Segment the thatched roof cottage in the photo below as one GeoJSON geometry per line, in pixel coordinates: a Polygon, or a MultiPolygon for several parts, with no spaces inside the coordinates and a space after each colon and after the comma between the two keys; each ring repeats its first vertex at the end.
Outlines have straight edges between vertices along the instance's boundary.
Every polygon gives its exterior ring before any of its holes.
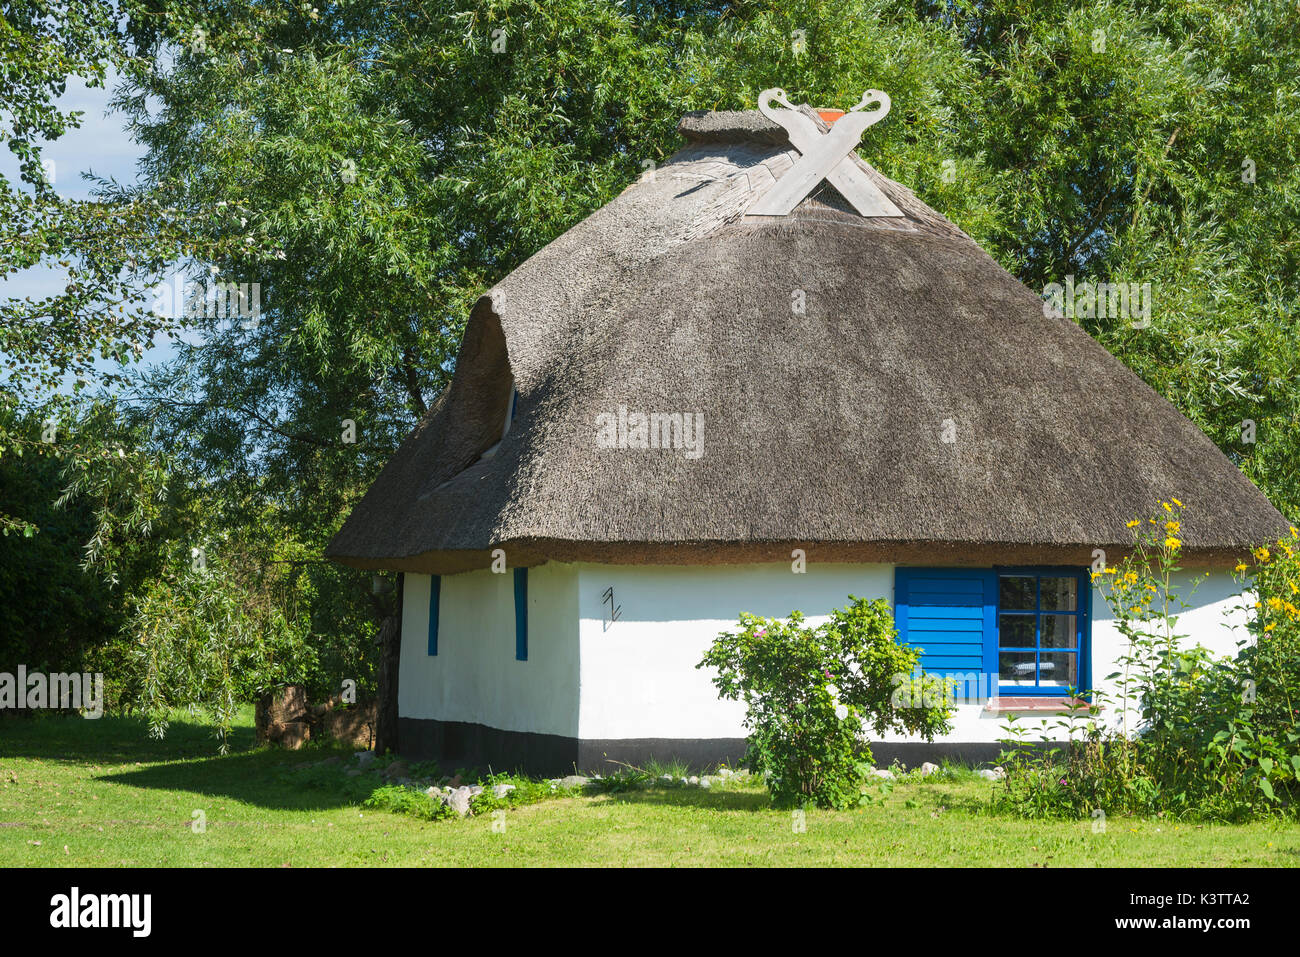
{"type": "Polygon", "coordinates": [[[1173,495],[1195,509],[1184,533],[1186,565],[1212,572],[1181,622],[1204,645],[1230,650],[1221,618],[1233,608],[1230,568],[1248,548],[1286,530],[1285,520],[1212,441],[1069,319],[1057,317],[960,229],[850,152],[837,166],[813,147],[844,121],[800,107],[802,150],[787,127],[758,112],[690,114],[679,125],[687,144],[666,163],[530,258],[473,306],[452,381],[351,514],[327,553],[350,566],[405,572],[399,695],[401,750],[462,763],[559,771],[657,755],[707,763],[743,752],[742,705],[718,700],[708,674],[694,667],[711,640],[743,611],[780,617],[797,608],[815,619],[855,595],[893,600],[902,638],[925,648],[926,669],[991,675],[989,700],[960,706],[954,733],[933,747],[900,740],[874,746],[878,757],[912,760],[941,749],[975,758],[990,755],[1007,711],[1052,712],[1068,687],[1100,686],[1120,640],[1088,578],[1096,548],[1122,552],[1132,539],[1126,521],[1173,495]],[[1008,651],[997,630],[1004,604],[1034,594],[1035,640],[1008,651]]]}

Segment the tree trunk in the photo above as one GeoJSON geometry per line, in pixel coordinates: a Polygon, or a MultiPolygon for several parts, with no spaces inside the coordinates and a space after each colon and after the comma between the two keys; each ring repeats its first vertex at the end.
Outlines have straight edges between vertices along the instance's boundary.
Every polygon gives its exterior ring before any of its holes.
{"type": "Polygon", "coordinates": [[[378,695],[374,749],[377,755],[390,751],[396,753],[399,749],[398,724],[398,688],[400,657],[403,575],[398,576],[396,607],[392,613],[384,617],[380,626],[378,638],[380,653],[378,676],[378,695]]]}

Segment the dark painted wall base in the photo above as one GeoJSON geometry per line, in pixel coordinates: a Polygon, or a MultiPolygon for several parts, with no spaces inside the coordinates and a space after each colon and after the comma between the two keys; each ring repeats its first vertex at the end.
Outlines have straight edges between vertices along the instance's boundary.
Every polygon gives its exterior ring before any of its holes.
{"type": "MultiPolygon", "coordinates": [[[[618,769],[620,762],[642,767],[648,759],[681,761],[700,771],[724,763],[735,767],[746,751],[746,739],[581,739],[555,735],[501,730],[478,724],[427,719],[399,718],[400,749],[403,755],[422,760],[437,760],[446,772],[467,768],[514,771],[541,776],[558,776],[579,771],[605,774],[618,769]]],[[[910,769],[928,761],[948,760],[969,765],[994,764],[1002,747],[995,743],[875,743],[871,744],[876,766],[886,767],[897,761],[910,769]]]]}
{"type": "Polygon", "coordinates": [[[436,760],[448,771],[460,768],[474,768],[552,776],[574,773],[575,769],[586,772],[607,773],[618,769],[618,762],[640,766],[653,757],[661,760],[678,759],[698,769],[724,762],[734,766],[743,756],[746,745],[745,739],[580,739],[555,735],[501,730],[478,724],[422,719],[400,718],[400,749],[403,755],[422,760],[436,760]]]}

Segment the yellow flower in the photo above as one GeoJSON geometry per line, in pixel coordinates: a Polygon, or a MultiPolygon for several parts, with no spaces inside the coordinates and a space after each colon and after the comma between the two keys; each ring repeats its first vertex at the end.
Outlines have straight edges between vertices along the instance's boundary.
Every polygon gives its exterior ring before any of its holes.
{"type": "Polygon", "coordinates": [[[1180,522],[1176,521],[1170,521],[1165,524],[1166,531],[1172,533],[1178,533],[1180,530],[1180,522]]]}
{"type": "Polygon", "coordinates": [[[1172,506],[1167,502],[1162,502],[1162,507],[1168,512],[1172,512],[1172,506]]]}
{"type": "Polygon", "coordinates": [[[1132,528],[1140,525],[1140,519],[1136,519],[1127,523],[1127,528],[1132,528]]]}
{"type": "Polygon", "coordinates": [[[1270,597],[1267,601],[1269,607],[1273,610],[1281,610],[1283,603],[1278,597],[1270,597]]]}
{"type": "Polygon", "coordinates": [[[1255,602],[1253,607],[1257,610],[1262,610],[1263,605],[1259,602],[1255,602]]]}
{"type": "Polygon", "coordinates": [[[1268,562],[1271,556],[1269,549],[1261,546],[1261,547],[1255,550],[1254,555],[1261,562],[1268,562]]]}
{"type": "Polygon", "coordinates": [[[1276,626],[1276,623],[1271,622],[1265,626],[1264,631],[1269,632],[1273,630],[1276,626]]]}
{"type": "Polygon", "coordinates": [[[1295,526],[1291,526],[1290,529],[1292,537],[1296,538],[1300,537],[1300,531],[1295,526]]]}
{"type": "Polygon", "coordinates": [[[1184,507],[1182,502],[1176,498],[1171,498],[1172,502],[1181,508],[1184,507]]]}
{"type": "Polygon", "coordinates": [[[1180,540],[1172,536],[1167,538],[1164,543],[1165,547],[1172,549],[1179,547],[1181,544],[1180,540]]]}
{"type": "Polygon", "coordinates": [[[1130,571],[1124,574],[1124,580],[1132,584],[1138,582],[1138,577],[1136,573],[1132,571],[1130,571]]]}
{"type": "Polygon", "coordinates": [[[1288,582],[1288,586],[1289,586],[1293,594],[1300,594],[1300,588],[1293,582],[1288,582]]]}
{"type": "Polygon", "coordinates": [[[1247,569],[1247,565],[1244,563],[1239,563],[1235,568],[1235,572],[1245,572],[1247,569]]]}

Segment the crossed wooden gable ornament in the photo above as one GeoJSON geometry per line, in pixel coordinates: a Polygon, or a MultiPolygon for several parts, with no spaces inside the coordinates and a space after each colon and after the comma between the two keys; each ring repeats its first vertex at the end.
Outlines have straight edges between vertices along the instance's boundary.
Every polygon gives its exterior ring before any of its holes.
{"type": "Polygon", "coordinates": [[[834,121],[829,131],[823,133],[812,118],[792,105],[781,88],[762,91],[758,100],[760,113],[786,129],[791,144],[801,155],[799,161],[765,194],[747,210],[749,215],[782,216],[789,214],[806,196],[824,180],[830,183],[858,213],[865,217],[900,217],[904,214],[889,200],[852,159],[852,153],[866,129],[883,119],[890,112],[890,96],[878,90],[867,90],[858,104],[834,121]],[[866,110],[868,104],[878,104],[876,109],[866,110]]]}

